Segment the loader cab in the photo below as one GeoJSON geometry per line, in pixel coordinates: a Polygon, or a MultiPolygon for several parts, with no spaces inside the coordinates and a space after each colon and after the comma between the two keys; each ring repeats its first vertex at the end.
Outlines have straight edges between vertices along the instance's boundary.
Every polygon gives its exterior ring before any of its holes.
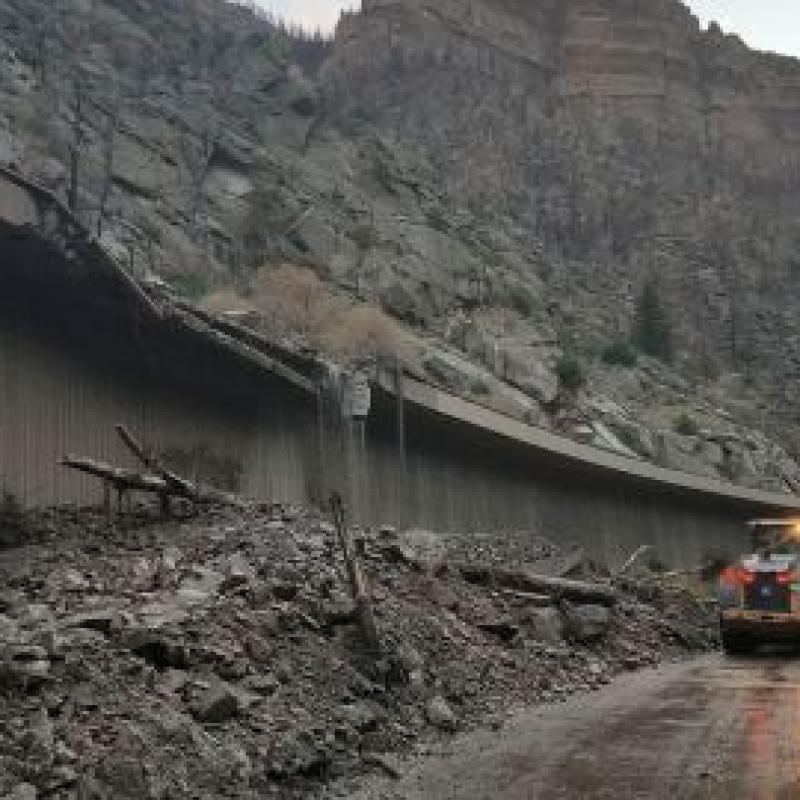
{"type": "Polygon", "coordinates": [[[721,631],[724,649],[729,652],[744,652],[756,644],[765,642],[782,641],[800,645],[800,526],[795,520],[754,520],[749,523],[752,553],[742,557],[724,571],[720,578],[721,631]]]}

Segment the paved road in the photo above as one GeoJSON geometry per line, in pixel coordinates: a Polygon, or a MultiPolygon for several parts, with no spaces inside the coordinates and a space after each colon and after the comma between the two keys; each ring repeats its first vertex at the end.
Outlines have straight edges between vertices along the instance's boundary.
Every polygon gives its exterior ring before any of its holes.
{"type": "Polygon", "coordinates": [[[800,800],[800,656],[772,655],[735,659],[716,656],[628,676],[601,692],[571,699],[568,703],[525,713],[513,719],[500,733],[469,734],[456,741],[449,754],[426,762],[398,782],[378,785],[358,796],[358,800],[397,799],[410,800],[646,800],[800,800]]]}

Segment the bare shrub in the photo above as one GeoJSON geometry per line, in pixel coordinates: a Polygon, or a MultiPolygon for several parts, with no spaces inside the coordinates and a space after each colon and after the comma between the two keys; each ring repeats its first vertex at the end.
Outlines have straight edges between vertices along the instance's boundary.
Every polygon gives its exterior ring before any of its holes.
{"type": "Polygon", "coordinates": [[[234,288],[229,287],[212,290],[202,300],[200,304],[203,309],[209,313],[217,315],[234,312],[250,312],[255,310],[253,305],[249,300],[245,298],[234,288]]]}
{"type": "Polygon", "coordinates": [[[374,305],[362,303],[354,304],[336,293],[311,270],[287,264],[276,268],[261,267],[245,291],[241,292],[234,288],[220,288],[206,295],[202,303],[204,309],[215,314],[237,311],[255,313],[265,331],[301,337],[307,344],[343,361],[371,356],[399,359],[407,363],[415,358],[414,339],[397,322],[374,305]]]}
{"type": "Polygon", "coordinates": [[[366,304],[360,304],[351,307],[343,314],[336,325],[328,331],[324,339],[325,350],[341,358],[349,359],[367,356],[394,357],[407,362],[413,357],[413,340],[396,322],[375,306],[366,304]]]}
{"type": "Polygon", "coordinates": [[[342,304],[312,270],[291,265],[283,265],[276,269],[262,268],[258,271],[251,284],[251,301],[257,311],[264,315],[267,325],[284,333],[299,334],[315,345],[319,345],[325,331],[342,311],[342,304]]]}

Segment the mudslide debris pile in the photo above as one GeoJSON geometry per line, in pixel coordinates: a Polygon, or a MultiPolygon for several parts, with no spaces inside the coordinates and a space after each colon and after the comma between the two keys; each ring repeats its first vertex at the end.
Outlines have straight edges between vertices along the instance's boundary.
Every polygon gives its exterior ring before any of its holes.
{"type": "Polygon", "coordinates": [[[327,780],[375,770],[396,771],[396,756],[478,724],[500,725],[514,705],[556,701],[574,692],[598,689],[619,673],[717,646],[714,615],[689,592],[656,582],[633,593],[614,586],[601,569],[536,537],[438,537],[426,532],[355,531],[382,641],[379,660],[364,652],[352,622],[352,604],[332,525],[319,514],[283,507],[213,509],[187,521],[157,522],[145,516],[119,520],[112,528],[104,516],[86,511],[49,511],[26,520],[34,544],[0,552],[0,798],[221,798],[306,797],[322,793],[327,780]],[[573,578],[606,588],[611,599],[589,603],[551,593],[512,588],[490,577],[505,564],[552,570],[554,560],[573,578]]]}

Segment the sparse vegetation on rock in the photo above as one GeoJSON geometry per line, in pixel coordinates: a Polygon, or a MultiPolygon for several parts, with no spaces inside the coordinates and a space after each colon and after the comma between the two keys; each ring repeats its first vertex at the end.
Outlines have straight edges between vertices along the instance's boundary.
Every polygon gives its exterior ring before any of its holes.
{"type": "Polygon", "coordinates": [[[687,412],[684,412],[674,419],[673,426],[675,432],[683,436],[697,436],[700,431],[699,423],[687,412]]]}
{"type": "Polygon", "coordinates": [[[636,366],[637,360],[637,355],[635,350],[629,342],[625,340],[617,340],[605,347],[601,355],[602,362],[611,366],[620,366],[628,368],[632,368],[636,366]]]}
{"type": "Polygon", "coordinates": [[[623,19],[651,54],[678,53],[686,68],[667,88],[658,116],[644,96],[665,91],[619,33],[620,4],[607,4],[597,14],[608,23],[584,30],[584,16],[544,2],[509,4],[479,0],[475,17],[461,16],[459,2],[374,3],[342,20],[338,42],[283,26],[251,7],[215,0],[62,0],[0,0],[0,159],[53,190],[136,278],[162,279],[185,299],[203,295],[206,307],[341,359],[358,358],[374,340],[377,352],[441,366],[463,358],[453,385],[467,396],[475,374],[492,389],[480,401],[514,417],[587,439],[580,422],[554,415],[559,377],[572,353],[600,353],[601,365],[587,358],[574,416],[605,427],[604,447],[633,442],[635,452],[652,459],[661,432],[671,433],[675,408],[694,402],[712,434],[756,438],[758,455],[731,470],[711,444],[689,454],[669,445],[665,459],[680,468],[794,491],[797,433],[798,358],[797,214],[797,150],[790,133],[791,106],[784,109],[783,89],[800,71],[795,61],[752,52],[725,37],[703,33],[676,0],[642,2],[635,20],[623,19]],[[557,54],[582,48],[619,55],[613,66],[600,57],[591,75],[557,54]],[[731,116],[723,135],[708,107],[707,97],[716,96],[731,116]],[[638,362],[617,338],[629,330],[638,362]],[[737,74],[758,75],[757,84],[729,82],[737,74]],[[396,29],[392,48],[378,31],[396,29]],[[571,331],[567,344],[555,332],[571,331]]]}
{"type": "Polygon", "coordinates": [[[634,321],[633,340],[637,347],[645,354],[668,361],[672,358],[673,350],[671,325],[669,321],[660,296],[657,284],[651,281],[645,284],[638,299],[634,321]]]}
{"type": "Polygon", "coordinates": [[[569,392],[575,392],[582,388],[586,381],[586,375],[582,364],[576,355],[566,355],[559,360],[556,366],[556,373],[561,387],[569,392]]]}

